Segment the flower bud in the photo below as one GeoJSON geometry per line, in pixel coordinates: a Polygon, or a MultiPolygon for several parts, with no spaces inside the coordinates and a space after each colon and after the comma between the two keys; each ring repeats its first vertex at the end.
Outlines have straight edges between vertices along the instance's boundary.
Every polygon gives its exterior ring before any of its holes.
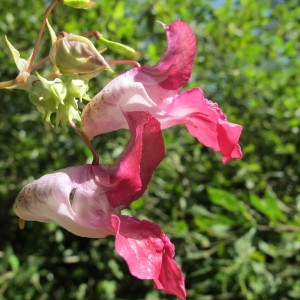
{"type": "Polygon", "coordinates": [[[113,51],[114,51],[123,55],[130,56],[140,56],[140,53],[135,51],[134,49],[126,45],[108,40],[100,36],[99,39],[101,41],[110,49],[113,51]]]}
{"type": "Polygon", "coordinates": [[[69,96],[79,99],[81,102],[83,97],[85,99],[88,98],[88,97],[86,93],[88,90],[88,85],[87,81],[79,79],[70,79],[66,82],[66,86],[67,90],[69,96]]]}
{"type": "Polygon", "coordinates": [[[57,38],[50,51],[50,59],[52,62],[59,70],[63,74],[71,75],[76,74],[85,74],[98,73],[103,70],[112,70],[108,64],[99,52],[89,40],[85,37],[73,34],[69,34],[61,33],[57,38]]]}
{"type": "Polygon", "coordinates": [[[37,77],[35,76],[30,77],[27,88],[29,91],[29,98],[36,107],[44,116],[46,121],[50,123],[50,118],[51,114],[56,112],[60,104],[64,104],[64,100],[67,94],[67,90],[64,84],[61,79],[57,78],[52,81],[50,81],[38,75],[37,77]],[[29,85],[32,87],[29,89],[29,85]]]}
{"type": "Polygon", "coordinates": [[[56,112],[56,118],[55,122],[57,127],[60,123],[62,127],[65,127],[68,123],[69,122],[73,120],[78,120],[76,121],[81,122],[81,118],[79,113],[78,104],[76,99],[70,96],[67,96],[64,100],[64,104],[60,104],[56,112]]]}
{"type": "Polygon", "coordinates": [[[87,9],[91,7],[95,4],[95,2],[87,0],[61,0],[61,3],[68,6],[75,8],[82,9],[87,9]]]}

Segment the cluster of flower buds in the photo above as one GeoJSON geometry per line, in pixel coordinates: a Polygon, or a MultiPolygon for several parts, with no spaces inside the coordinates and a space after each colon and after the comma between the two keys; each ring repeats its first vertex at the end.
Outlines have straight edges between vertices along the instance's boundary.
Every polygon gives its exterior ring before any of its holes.
{"type": "MultiPolygon", "coordinates": [[[[26,90],[29,94],[29,98],[36,107],[38,111],[42,113],[44,120],[52,124],[65,126],[74,120],[81,122],[81,113],[78,106],[78,101],[84,100],[91,101],[87,93],[89,86],[89,80],[97,75],[102,71],[106,71],[113,72],[109,64],[93,44],[86,36],[93,35],[108,48],[115,52],[119,53],[126,56],[137,56],[140,54],[129,46],[106,39],[97,31],[91,31],[85,36],[62,32],[57,35],[47,20],[46,20],[52,43],[48,56],[44,61],[50,59],[53,66],[52,72],[44,77],[37,73],[34,75],[31,74],[34,69],[32,55],[26,60],[20,57],[19,51],[5,38],[9,48],[19,71],[19,75],[15,79],[8,82],[0,83],[0,88],[13,89],[21,89],[26,90]]],[[[60,3],[76,8],[90,8],[94,3],[90,1],[77,1],[65,0],[60,3]]]]}

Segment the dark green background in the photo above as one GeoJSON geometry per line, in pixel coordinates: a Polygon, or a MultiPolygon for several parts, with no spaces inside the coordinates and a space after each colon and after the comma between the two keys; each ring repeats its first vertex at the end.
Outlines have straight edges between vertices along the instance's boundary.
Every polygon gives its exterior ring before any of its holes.
{"type": "MultiPolygon", "coordinates": [[[[244,159],[223,165],[219,155],[199,144],[180,126],[164,132],[167,153],[164,161],[156,171],[145,195],[133,204],[128,213],[141,218],[146,218],[159,224],[176,246],[176,259],[185,274],[188,298],[193,300],[238,299],[300,299],[300,167],[299,163],[300,93],[299,57],[300,25],[300,2],[295,0],[283,1],[210,1],[178,0],[103,1],[97,0],[96,8],[86,11],[60,6],[56,7],[50,21],[57,33],[62,30],[79,34],[94,29],[102,32],[106,38],[126,43],[142,53],[141,63],[154,64],[164,52],[166,44],[164,31],[158,20],[168,24],[179,18],[191,25],[197,37],[197,53],[192,77],[186,88],[200,86],[208,98],[219,103],[231,122],[242,124],[244,128],[240,142],[244,153],[244,159]]],[[[24,231],[18,229],[18,220],[11,209],[14,200],[21,188],[30,181],[54,170],[91,161],[90,153],[71,130],[57,130],[44,123],[23,91],[1,91],[0,97],[0,299],[89,299],[143,299],[150,300],[175,298],[152,289],[152,282],[138,280],[130,275],[125,262],[114,253],[114,237],[92,240],[76,237],[54,224],[27,223],[24,231]]],[[[0,81],[15,78],[17,72],[4,40],[5,33],[24,58],[32,50],[47,1],[1,1],[0,8],[0,81]]],[[[128,132],[119,131],[97,137],[94,142],[102,160],[108,164],[112,163],[128,140],[128,132]]],[[[102,72],[91,84],[90,96],[100,90],[113,76],[102,72]]],[[[40,57],[44,57],[49,49],[49,36],[45,31],[40,57]]],[[[107,52],[107,59],[122,59],[123,57],[107,52]]],[[[113,67],[117,74],[130,67],[113,67]]],[[[99,49],[104,47],[96,42],[99,49]]]]}

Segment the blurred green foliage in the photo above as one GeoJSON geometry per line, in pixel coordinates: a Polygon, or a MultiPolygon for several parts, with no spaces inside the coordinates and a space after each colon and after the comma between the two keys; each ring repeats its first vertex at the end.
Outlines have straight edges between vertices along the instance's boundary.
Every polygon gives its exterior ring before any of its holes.
{"type": "MultiPolygon", "coordinates": [[[[164,31],[158,20],[168,24],[179,17],[191,25],[197,37],[198,49],[192,77],[187,87],[200,86],[208,98],[218,102],[231,121],[242,124],[244,128],[240,143],[244,152],[244,160],[231,162],[224,166],[220,161],[220,156],[200,145],[180,126],[164,132],[167,152],[165,160],[158,168],[145,195],[131,206],[127,212],[140,218],[147,218],[159,224],[176,245],[176,259],[184,271],[189,299],[201,300],[226,299],[299,299],[300,291],[300,145],[299,133],[300,123],[300,58],[299,1],[274,1],[229,0],[225,1],[162,0],[158,1],[142,0],[131,2],[119,0],[98,0],[94,9],[86,11],[57,6],[50,19],[56,32],[65,31],[79,34],[92,30],[98,30],[108,39],[126,43],[142,53],[141,63],[154,64],[164,51],[166,44],[164,31]]],[[[53,224],[27,223],[24,231],[18,229],[17,220],[12,211],[12,204],[19,191],[27,182],[60,168],[92,161],[90,153],[71,130],[54,130],[44,123],[23,92],[1,90],[0,126],[0,299],[109,299],[175,299],[152,288],[152,282],[136,280],[129,273],[125,262],[114,253],[114,238],[91,240],[74,236],[53,224]]],[[[18,74],[4,41],[4,33],[26,58],[32,49],[48,1],[18,1],[1,1],[0,8],[0,81],[13,79],[18,74]]],[[[128,133],[118,132],[97,137],[94,142],[103,161],[110,164],[128,141],[128,133]]],[[[98,92],[113,76],[103,73],[92,82],[90,94],[98,92]]],[[[49,36],[45,33],[39,58],[47,54],[49,36]]],[[[127,70],[129,66],[115,67],[116,73],[127,70]]],[[[122,58],[107,52],[107,57],[122,58]]]]}

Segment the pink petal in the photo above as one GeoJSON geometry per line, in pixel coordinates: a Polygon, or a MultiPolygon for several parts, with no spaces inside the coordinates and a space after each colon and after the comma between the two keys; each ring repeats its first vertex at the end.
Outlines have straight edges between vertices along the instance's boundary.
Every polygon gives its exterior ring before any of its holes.
{"type": "Polygon", "coordinates": [[[186,295],[183,275],[179,267],[173,259],[174,253],[174,246],[167,237],[156,224],[146,220],[139,221],[135,218],[128,216],[112,216],[111,221],[116,233],[116,240],[115,245],[117,253],[126,260],[131,274],[141,279],[154,279],[155,287],[164,291],[167,293],[173,294],[182,299],[186,299],[186,295]]]}
{"type": "Polygon", "coordinates": [[[198,88],[195,88],[184,92],[176,97],[171,103],[162,107],[167,113],[159,120],[163,129],[178,124],[186,124],[188,131],[206,146],[214,149],[214,151],[220,151],[222,155],[222,159],[224,164],[233,158],[241,158],[242,154],[238,141],[242,130],[242,126],[228,122],[226,116],[218,106],[217,104],[209,100],[205,99],[202,90],[198,88]]]}
{"type": "Polygon", "coordinates": [[[74,234],[85,237],[96,238],[104,237],[114,233],[107,216],[113,211],[109,203],[102,186],[98,184],[97,180],[101,174],[99,174],[99,168],[91,165],[83,165],[64,169],[43,176],[27,185],[22,189],[14,203],[14,210],[17,215],[24,220],[30,221],[49,222],[55,222],[74,234]]]}
{"type": "Polygon", "coordinates": [[[168,43],[167,50],[159,62],[154,66],[144,66],[139,68],[135,68],[115,78],[94,97],[93,101],[86,106],[82,113],[82,123],[83,129],[88,136],[92,137],[102,133],[113,131],[122,128],[128,128],[127,122],[124,117],[122,111],[150,111],[155,116],[163,113],[158,105],[164,104],[170,97],[174,97],[179,89],[188,81],[191,75],[192,66],[196,50],[196,41],[195,36],[189,25],[178,19],[169,26],[164,25],[166,32],[168,43]]]}
{"type": "Polygon", "coordinates": [[[112,207],[125,207],[129,206],[131,202],[139,198],[144,192],[151,178],[154,171],[164,157],[164,147],[162,135],[159,122],[147,112],[132,112],[128,113],[124,113],[128,121],[130,132],[131,130],[131,139],[126,149],[118,159],[114,166],[107,169],[110,175],[110,179],[112,183],[115,182],[115,187],[105,192],[108,198],[112,207]]]}
{"type": "Polygon", "coordinates": [[[216,104],[204,98],[203,91],[197,87],[177,95],[177,89],[189,79],[195,52],[195,39],[190,27],[179,20],[166,27],[168,42],[168,48],[160,62],[153,67],[147,66],[133,69],[112,80],[87,106],[82,113],[83,128],[87,135],[92,137],[98,134],[121,128],[129,128],[123,112],[138,111],[147,111],[160,122],[162,129],[181,124],[185,124],[189,132],[205,145],[221,152],[223,163],[227,162],[234,158],[242,158],[242,153],[238,141],[243,127],[227,121],[227,117],[216,104]]]}
{"type": "Polygon", "coordinates": [[[137,72],[137,67],[115,78],[98,93],[94,98],[84,109],[82,113],[82,127],[84,131],[89,137],[93,137],[99,134],[116,130],[123,128],[128,128],[128,123],[122,111],[145,111],[145,106],[150,106],[154,107],[155,103],[148,97],[141,83],[134,83],[132,77],[133,74],[137,72]]]}
{"type": "Polygon", "coordinates": [[[164,149],[162,136],[159,123],[147,112],[132,112],[125,114],[132,134],[129,144],[114,165],[106,168],[101,165],[85,165],[67,168],[44,176],[25,186],[19,194],[14,205],[14,210],[19,217],[25,220],[33,220],[43,222],[55,222],[76,235],[88,237],[103,237],[114,233],[108,217],[111,213],[118,213],[132,202],[138,199],[144,192],[150,180],[155,169],[164,157],[164,149]]]}
{"type": "Polygon", "coordinates": [[[153,67],[146,66],[142,67],[139,73],[135,77],[135,81],[140,81],[144,84],[150,84],[144,80],[146,74],[153,74],[152,78],[156,76],[158,78],[162,78],[162,75],[167,74],[167,78],[162,80],[164,81],[156,80],[163,89],[170,90],[177,90],[187,83],[190,78],[196,50],[196,41],[195,36],[190,26],[181,20],[177,20],[170,25],[164,25],[166,32],[167,40],[168,44],[167,49],[160,61],[153,67]]]}

